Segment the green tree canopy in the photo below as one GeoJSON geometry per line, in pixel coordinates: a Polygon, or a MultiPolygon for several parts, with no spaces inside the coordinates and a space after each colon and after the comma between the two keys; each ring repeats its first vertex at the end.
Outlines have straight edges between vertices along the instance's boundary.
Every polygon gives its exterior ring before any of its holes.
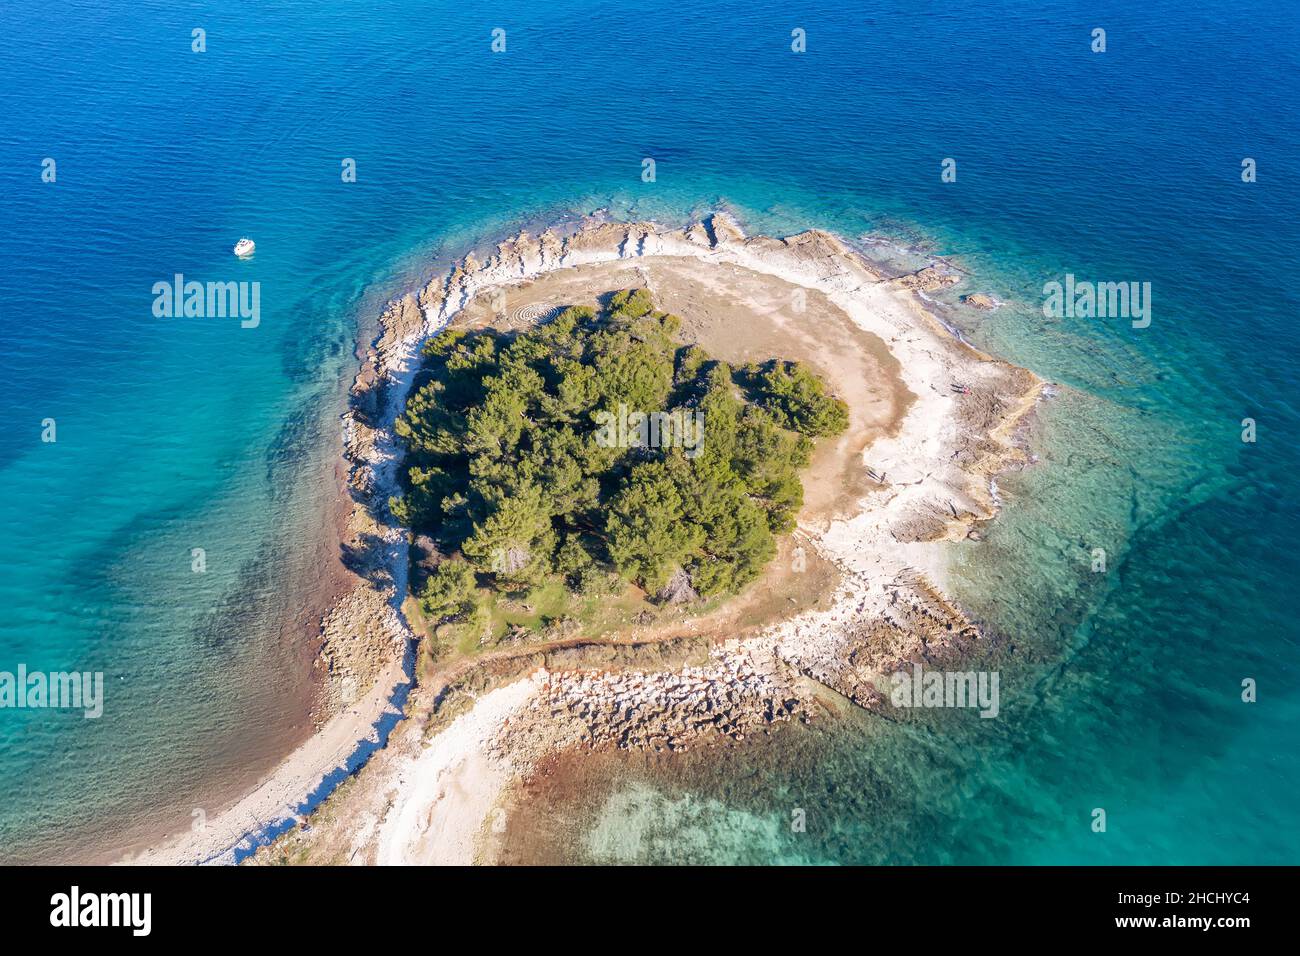
{"type": "Polygon", "coordinates": [[[754,578],[775,552],[775,535],[792,530],[804,494],[798,473],[809,461],[813,438],[845,430],[848,410],[805,365],[777,360],[737,371],[677,339],[681,321],[657,310],[645,288],[612,293],[603,312],[577,306],[526,332],[446,330],[423,347],[421,368],[396,429],[405,446],[402,496],[391,503],[396,517],[455,557],[439,565],[420,596],[428,614],[445,619],[472,610],[477,582],[512,591],[561,576],[573,588],[589,587],[611,571],[654,594],[684,572],[701,596],[735,591],[754,578]]]}
{"type": "Polygon", "coordinates": [[[452,559],[441,562],[426,581],[420,596],[420,604],[425,614],[437,621],[444,620],[469,613],[475,607],[476,579],[472,566],[461,560],[452,559]]]}

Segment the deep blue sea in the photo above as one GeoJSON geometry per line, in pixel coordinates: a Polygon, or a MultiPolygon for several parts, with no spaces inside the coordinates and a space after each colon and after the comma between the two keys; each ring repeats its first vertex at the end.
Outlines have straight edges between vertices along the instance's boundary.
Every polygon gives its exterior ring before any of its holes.
{"type": "Polygon", "coordinates": [[[354,343],[385,301],[449,258],[526,223],[595,210],[673,222],[725,205],[756,233],[827,227],[849,237],[888,235],[955,257],[978,278],[952,292],[990,291],[1012,304],[964,329],[980,345],[1062,385],[1038,416],[1038,466],[1001,482],[1007,507],[986,541],[956,550],[960,598],[1019,653],[998,720],[902,728],[876,721],[755,757],[755,765],[673,782],[631,779],[582,850],[591,858],[846,862],[1300,863],[1300,688],[1295,617],[1300,341],[1294,258],[1300,243],[1300,17],[1292,0],[983,3],[722,0],[712,3],[454,2],[9,0],[0,7],[0,381],[0,669],[104,671],[104,715],[0,709],[0,860],[89,858],[174,825],[257,778],[305,731],[304,595],[315,581],[354,343]],[[1152,283],[1152,323],[1043,316],[1043,286],[1064,276],[1152,283]],[[260,322],[154,316],[152,286],[179,273],[196,280],[260,282],[260,322]],[[616,813],[655,839],[619,841],[616,813]],[[243,234],[256,238],[257,254],[241,262],[229,250],[243,234]],[[807,832],[788,832],[789,806],[808,808],[807,832]],[[1108,571],[1091,573],[1095,547],[1107,549],[1108,571]],[[1107,832],[1092,832],[1093,809],[1107,810],[1107,832]],[[1241,701],[1244,678],[1257,681],[1258,701],[1241,701]],[[1242,182],[1242,159],[1256,160],[1257,181],[1242,182]],[[641,181],[643,158],[656,160],[656,182],[641,181]],[[1242,442],[1243,418],[1255,419],[1258,440],[1242,442]],[[806,30],[806,52],[792,52],[792,30],[806,30]],[[1106,30],[1106,52],[1092,52],[1094,27],[1106,30]],[[956,160],[956,182],[940,181],[946,158],[956,160]]]}

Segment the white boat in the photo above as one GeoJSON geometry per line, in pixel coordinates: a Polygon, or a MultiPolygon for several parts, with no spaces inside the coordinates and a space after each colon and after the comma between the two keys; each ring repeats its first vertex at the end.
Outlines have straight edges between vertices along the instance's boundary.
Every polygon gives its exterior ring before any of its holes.
{"type": "Polygon", "coordinates": [[[246,257],[252,254],[255,249],[255,243],[251,239],[244,237],[239,240],[235,245],[233,249],[235,255],[242,257],[246,257]]]}

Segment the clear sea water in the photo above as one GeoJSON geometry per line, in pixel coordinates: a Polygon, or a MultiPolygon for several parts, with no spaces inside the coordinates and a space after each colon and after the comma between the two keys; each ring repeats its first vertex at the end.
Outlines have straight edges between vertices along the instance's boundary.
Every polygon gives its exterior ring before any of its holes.
{"type": "Polygon", "coordinates": [[[713,4],[453,3],[442,0],[180,3],[151,0],[9,1],[0,8],[0,331],[0,569],[0,668],[104,670],[108,690],[103,718],[34,710],[0,710],[0,859],[89,858],[140,839],[256,779],[306,731],[303,596],[314,582],[354,341],[385,299],[467,247],[530,222],[596,209],[675,222],[725,203],[755,232],[817,227],[899,237],[956,257],[1010,307],[965,325],[973,341],[1064,386],[1040,414],[1037,467],[1001,482],[1008,506],[985,543],[957,549],[960,597],[1014,648],[999,719],[900,726],[861,716],[832,733],[805,734],[672,781],[630,772],[582,842],[585,858],[846,862],[1300,862],[1300,703],[1292,590],[1297,584],[1297,292],[1300,21],[1290,0],[1115,3],[718,2],[713,4]],[[1153,283],[1153,323],[1043,317],[1041,287],[1062,275],[1153,283]],[[261,282],[261,322],[153,317],[151,287],[173,277],[261,282]],[[229,248],[243,234],[257,239],[255,258],[237,262],[229,248]],[[790,806],[808,810],[807,833],[790,833],[790,806]],[[1092,548],[1107,548],[1108,573],[1090,573],[1092,548]],[[1258,182],[1241,182],[1242,157],[1258,161],[1258,182]],[[1244,677],[1258,681],[1258,703],[1240,701],[1244,677]],[[1107,52],[1090,52],[1092,28],[1107,30],[1107,52]],[[940,162],[957,159],[957,182],[941,183],[940,162]],[[1240,441],[1244,417],[1257,420],[1258,442],[1240,441]],[[807,53],[790,51],[792,29],[806,29],[807,53]],[[356,159],[357,182],[341,182],[341,159],[356,159]],[[207,572],[191,571],[192,548],[205,549],[207,572]],[[1096,807],[1107,809],[1107,833],[1090,829],[1096,807]],[[206,53],[191,52],[193,28],[206,30],[206,53]],[[44,158],[57,161],[57,182],[41,182],[44,158]],[[491,52],[492,29],[506,30],[506,52],[491,52]],[[656,159],[657,182],[640,180],[645,157],[656,159]],[[57,442],[41,442],[45,418],[57,421],[57,442]]]}

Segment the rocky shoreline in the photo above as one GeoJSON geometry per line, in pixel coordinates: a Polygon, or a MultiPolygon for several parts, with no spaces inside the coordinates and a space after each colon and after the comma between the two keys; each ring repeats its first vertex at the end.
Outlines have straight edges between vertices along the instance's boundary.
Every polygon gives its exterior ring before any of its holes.
{"type": "MultiPolygon", "coordinates": [[[[350,716],[366,733],[391,696],[378,684],[403,681],[402,664],[414,639],[400,612],[407,585],[408,536],[387,511],[401,451],[391,427],[413,379],[421,342],[452,321],[497,322],[514,329],[537,321],[552,309],[542,303],[517,306],[519,291],[544,276],[622,265],[639,269],[689,265],[708,278],[741,269],[786,288],[818,294],[889,348],[912,400],[900,423],[849,463],[866,492],[844,517],[800,528],[801,541],[838,569],[840,581],[825,606],[801,611],[741,640],[684,644],[690,657],[622,640],[519,649],[434,674],[410,694],[405,720],[347,788],[257,856],[258,861],[281,859],[338,861],[471,860],[485,813],[544,756],[569,748],[615,748],[667,752],[713,744],[740,745],[747,736],[812,716],[811,699],[830,691],[868,709],[881,707],[880,678],[909,661],[959,660],[982,641],[979,630],[943,592],[944,544],[970,536],[997,512],[992,476],[1027,459],[1015,437],[1044,384],[1031,374],[978,352],[950,334],[917,294],[956,284],[962,276],[941,262],[901,276],[886,275],[832,234],[814,230],[787,238],[747,237],[732,218],[719,214],[684,228],[588,221],[567,236],[549,231],[506,239],[482,262],[471,255],[418,291],[390,302],[353,384],[342,430],[352,508],[342,547],[359,583],[322,619],[320,666],[330,688],[324,722],[350,716]],[[471,772],[481,785],[444,815],[444,854],[415,823],[443,798],[447,776],[471,772]],[[444,781],[435,795],[410,780],[444,781]],[[364,696],[374,713],[352,704],[364,696]]],[[[266,816],[279,820],[293,811],[292,804],[266,816]]]]}
{"type": "MultiPolygon", "coordinates": [[[[1034,408],[1044,384],[1030,373],[985,356],[950,334],[916,295],[957,284],[962,277],[940,262],[897,277],[883,275],[832,235],[814,231],[786,239],[747,238],[731,219],[718,215],[684,230],[662,232],[647,224],[590,226],[566,242],[523,236],[506,242],[482,265],[469,259],[441,285],[426,289],[421,302],[450,317],[495,284],[516,282],[534,273],[598,259],[602,249],[616,248],[621,258],[705,255],[817,287],[892,345],[920,345],[899,361],[918,400],[898,434],[869,448],[863,466],[875,486],[854,515],[827,528],[807,528],[810,545],[845,573],[829,609],[799,614],[725,650],[715,648],[708,666],[672,672],[545,671],[530,704],[507,717],[487,748],[522,778],[544,757],[572,747],[679,751],[695,745],[730,744],[794,718],[808,720],[818,687],[831,690],[861,707],[884,712],[893,710],[882,691],[891,672],[918,662],[931,666],[954,665],[988,652],[979,629],[943,591],[944,543],[979,538],[978,524],[994,519],[999,507],[992,482],[999,472],[1029,462],[1016,433],[1034,408]],[[870,286],[900,298],[906,306],[891,324],[886,314],[850,309],[847,302],[870,286]]],[[[978,294],[969,305],[985,311],[996,303],[978,294]]]]}
{"type": "Polygon", "coordinates": [[[690,745],[720,736],[740,743],[748,734],[797,718],[807,719],[802,702],[788,680],[788,674],[773,661],[757,662],[744,652],[724,652],[716,655],[707,666],[664,672],[615,672],[584,670],[543,673],[540,688],[527,711],[505,722],[495,743],[499,753],[517,760],[519,753],[530,753],[530,761],[561,747],[577,745],[592,749],[612,746],[624,750],[685,751],[690,745]],[[529,747],[529,734],[537,736],[535,747],[529,747]]]}

